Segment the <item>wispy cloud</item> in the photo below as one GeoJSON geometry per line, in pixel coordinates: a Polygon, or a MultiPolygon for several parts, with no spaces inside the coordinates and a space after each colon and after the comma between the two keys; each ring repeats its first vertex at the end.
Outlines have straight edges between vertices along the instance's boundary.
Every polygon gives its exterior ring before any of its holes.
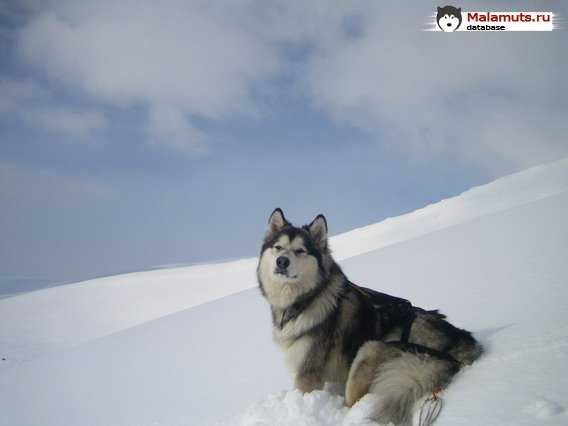
{"type": "MultiPolygon", "coordinates": [[[[31,17],[18,33],[18,50],[22,59],[62,86],[81,94],[97,105],[144,108],[148,139],[186,150],[204,149],[208,135],[200,130],[198,119],[205,118],[218,123],[237,114],[255,114],[267,107],[255,94],[267,90],[278,95],[292,89],[307,103],[338,121],[352,123],[375,135],[381,142],[399,146],[418,159],[443,156],[499,174],[568,154],[568,146],[565,142],[568,87],[563,80],[568,71],[568,62],[562,53],[567,40],[565,32],[519,34],[441,34],[420,31],[435,7],[370,1],[356,2],[303,1],[263,2],[245,0],[217,3],[181,0],[122,2],[107,0],[97,2],[65,1],[32,2],[31,17]],[[288,79],[285,85],[274,82],[284,74],[288,79]]],[[[69,133],[85,133],[109,125],[104,115],[91,112],[68,114],[60,112],[49,118],[37,117],[39,125],[51,125],[69,133]]],[[[516,2],[501,2],[501,9],[518,9],[516,2]]],[[[524,8],[539,7],[539,3],[525,3],[524,8]]]]}
{"type": "Polygon", "coordinates": [[[165,140],[174,146],[181,149],[196,149],[203,148],[202,135],[186,118],[182,110],[168,105],[160,105],[156,104],[151,107],[149,111],[148,130],[153,139],[159,141],[165,140]]]}
{"type": "Polygon", "coordinates": [[[3,79],[0,83],[0,118],[11,120],[15,119],[22,122],[31,127],[74,138],[82,138],[106,129],[108,124],[106,117],[101,111],[89,109],[81,109],[62,106],[57,103],[49,91],[31,80],[3,79]]]}
{"type": "Polygon", "coordinates": [[[62,132],[72,136],[85,136],[95,131],[102,130],[107,127],[107,121],[104,115],[98,111],[74,111],[62,108],[46,109],[35,111],[34,115],[28,119],[47,129],[57,132],[62,132]]]}
{"type": "MultiPolygon", "coordinates": [[[[315,105],[327,111],[338,120],[349,121],[381,135],[385,142],[406,147],[408,152],[426,158],[446,153],[463,162],[498,173],[547,161],[568,154],[568,146],[566,142],[568,107],[565,101],[568,91],[563,76],[568,74],[568,62],[562,52],[567,40],[566,32],[499,34],[449,34],[427,33],[420,31],[423,22],[431,11],[414,5],[369,2],[359,21],[360,27],[356,36],[346,36],[333,45],[322,44],[315,55],[309,58],[306,84],[315,105]]],[[[501,10],[518,8],[518,3],[500,3],[501,10]]]]}
{"type": "Polygon", "coordinates": [[[93,179],[82,176],[72,176],[46,169],[41,169],[0,163],[0,198],[9,203],[26,203],[31,202],[39,204],[38,202],[47,199],[56,199],[60,202],[67,200],[71,197],[81,197],[85,196],[97,198],[110,196],[113,192],[112,188],[93,179]]]}
{"type": "Polygon", "coordinates": [[[76,88],[97,100],[113,105],[140,106],[148,108],[149,130],[153,136],[179,147],[198,147],[198,134],[190,120],[191,115],[217,119],[230,113],[250,113],[252,108],[251,85],[276,68],[276,54],[247,29],[242,19],[233,19],[230,6],[219,8],[203,2],[167,1],[118,2],[103,0],[97,2],[53,2],[36,14],[19,34],[19,51],[24,59],[44,71],[53,79],[76,88]]]}

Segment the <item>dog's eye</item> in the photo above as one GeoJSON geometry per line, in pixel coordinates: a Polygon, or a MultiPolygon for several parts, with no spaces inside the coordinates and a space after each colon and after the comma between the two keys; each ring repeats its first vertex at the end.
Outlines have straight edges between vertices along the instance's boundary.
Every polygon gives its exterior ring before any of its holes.
{"type": "Polygon", "coordinates": [[[297,249],[296,251],[295,249],[295,254],[298,255],[305,254],[306,252],[306,250],[304,249],[297,249]]]}
{"type": "Polygon", "coordinates": [[[283,248],[283,247],[279,245],[275,245],[274,248],[278,251],[282,250],[283,248]]]}

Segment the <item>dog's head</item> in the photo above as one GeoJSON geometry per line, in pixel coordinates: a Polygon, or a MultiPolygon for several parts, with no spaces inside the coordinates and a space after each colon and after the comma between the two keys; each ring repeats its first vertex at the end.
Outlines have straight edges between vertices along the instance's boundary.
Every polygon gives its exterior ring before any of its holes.
{"type": "Polygon", "coordinates": [[[293,226],[285,217],[281,209],[276,208],[270,216],[268,222],[268,228],[263,243],[257,272],[261,290],[272,305],[283,308],[294,302],[298,297],[316,287],[324,279],[331,260],[328,247],[327,235],[328,231],[326,219],[323,215],[319,215],[308,225],[300,227],[293,226]]]}

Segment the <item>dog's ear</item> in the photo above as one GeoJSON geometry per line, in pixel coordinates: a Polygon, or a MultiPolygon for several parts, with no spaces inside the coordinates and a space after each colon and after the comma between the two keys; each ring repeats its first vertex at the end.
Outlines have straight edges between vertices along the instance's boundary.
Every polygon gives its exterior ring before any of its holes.
{"type": "Polygon", "coordinates": [[[462,9],[460,8],[458,8],[457,11],[461,14],[462,9]]]}
{"type": "Polygon", "coordinates": [[[442,8],[438,6],[437,9],[437,10],[439,14],[442,10],[442,8]]]}
{"type": "Polygon", "coordinates": [[[324,215],[320,214],[309,224],[308,228],[309,232],[312,237],[317,245],[323,250],[327,245],[327,240],[328,228],[326,219],[324,215]]]}
{"type": "Polygon", "coordinates": [[[275,234],[281,230],[285,226],[290,224],[286,219],[283,212],[280,208],[276,208],[272,213],[269,218],[268,223],[267,237],[275,234]]]}

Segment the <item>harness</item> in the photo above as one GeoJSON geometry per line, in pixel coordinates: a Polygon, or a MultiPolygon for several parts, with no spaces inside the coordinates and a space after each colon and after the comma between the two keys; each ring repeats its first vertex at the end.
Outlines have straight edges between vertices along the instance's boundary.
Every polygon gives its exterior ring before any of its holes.
{"type": "MultiPolygon", "coordinates": [[[[378,338],[381,338],[390,332],[395,326],[402,326],[402,332],[400,341],[388,343],[403,350],[419,353],[426,353],[444,359],[453,363],[454,368],[458,369],[459,364],[451,355],[444,353],[419,345],[412,344],[408,342],[412,325],[416,317],[416,312],[422,309],[413,307],[408,300],[396,297],[367,288],[358,286],[351,282],[347,281],[347,285],[360,294],[375,313],[378,326],[376,332],[378,338]]],[[[418,426],[431,426],[438,416],[442,407],[442,400],[439,395],[443,388],[438,388],[432,391],[432,395],[423,400],[418,413],[418,426]]]]}
{"type": "Polygon", "coordinates": [[[409,338],[412,325],[416,317],[415,309],[408,300],[396,297],[367,288],[358,286],[348,280],[347,285],[360,294],[370,306],[377,318],[377,337],[380,338],[389,333],[394,328],[398,326],[402,326],[402,332],[400,342],[406,344],[409,338]]]}
{"type": "Polygon", "coordinates": [[[322,293],[325,288],[325,285],[320,285],[309,291],[300,297],[297,301],[287,308],[282,311],[280,318],[276,319],[276,322],[281,330],[289,321],[294,320],[322,293]]]}
{"type": "Polygon", "coordinates": [[[441,318],[445,318],[436,311],[426,311],[421,308],[415,307],[406,299],[399,298],[370,289],[358,286],[348,281],[348,283],[351,287],[362,295],[371,306],[377,318],[377,323],[380,327],[375,336],[380,339],[390,332],[393,328],[398,326],[402,327],[401,337],[399,341],[389,341],[388,344],[399,348],[406,351],[410,351],[416,353],[427,354],[437,358],[443,359],[452,363],[456,366],[460,364],[453,356],[448,353],[418,344],[408,343],[412,325],[417,315],[416,312],[422,312],[439,315],[441,318]]]}

